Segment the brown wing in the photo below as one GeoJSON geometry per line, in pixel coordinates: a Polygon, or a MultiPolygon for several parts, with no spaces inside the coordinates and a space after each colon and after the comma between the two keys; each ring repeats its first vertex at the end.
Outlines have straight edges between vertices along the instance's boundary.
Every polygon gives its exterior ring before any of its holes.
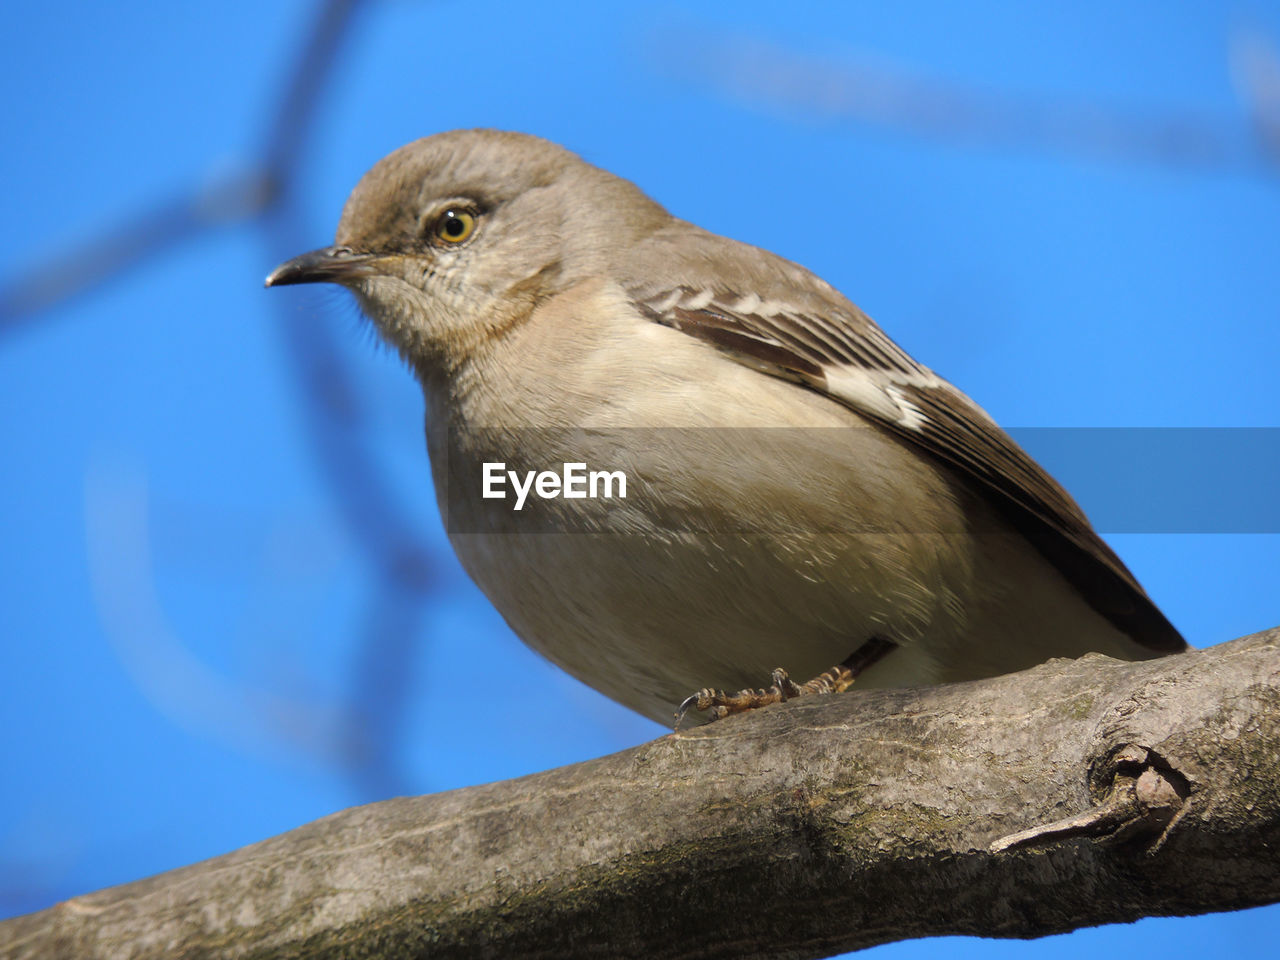
{"type": "Polygon", "coordinates": [[[1148,597],[1129,570],[1097,534],[1075,501],[969,398],[913,360],[858,309],[824,286],[821,297],[805,296],[803,309],[753,293],[699,289],[686,285],[658,291],[631,289],[634,303],[646,317],[713,344],[738,362],[817,390],[875,420],[972,479],[1004,516],[1025,535],[1099,613],[1140,644],[1162,653],[1186,650],[1185,641],[1148,597]]]}

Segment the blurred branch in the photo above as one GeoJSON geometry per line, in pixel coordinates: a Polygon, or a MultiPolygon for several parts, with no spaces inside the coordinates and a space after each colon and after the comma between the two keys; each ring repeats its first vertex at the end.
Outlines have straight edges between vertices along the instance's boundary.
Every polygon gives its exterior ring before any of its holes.
{"type": "MultiPolygon", "coordinates": [[[[434,560],[422,541],[406,506],[397,499],[390,477],[379,468],[354,386],[330,327],[319,318],[298,313],[290,298],[272,297],[283,345],[282,354],[304,399],[301,409],[305,427],[334,501],[375,572],[349,688],[346,723],[352,770],[366,797],[408,792],[410,786],[396,759],[398,728],[411,687],[413,652],[424,642],[420,634],[422,605],[434,586],[434,560]]],[[[308,133],[315,119],[321,91],[351,24],[356,0],[330,0],[320,10],[272,121],[264,149],[265,163],[279,189],[276,204],[264,211],[263,226],[274,261],[317,245],[298,225],[306,220],[293,189],[308,133]]]]}
{"type": "MultiPolygon", "coordinates": [[[[326,744],[346,743],[364,787],[404,789],[390,752],[396,742],[390,726],[401,716],[411,657],[423,602],[434,587],[434,562],[369,443],[368,426],[338,344],[324,318],[300,314],[287,298],[270,297],[283,337],[282,357],[294,375],[310,445],[343,519],[375,571],[357,665],[344,719],[347,729],[322,738],[326,744]]],[[[355,0],[327,0],[318,5],[297,58],[267,119],[259,157],[242,173],[180,195],[107,230],[100,237],[41,264],[0,290],[0,336],[69,298],[93,292],[112,279],[154,260],[214,229],[228,225],[256,226],[264,233],[273,261],[316,244],[294,192],[299,170],[329,80],[359,3],[355,0]]],[[[106,620],[121,628],[120,610],[132,602],[132,627],[142,631],[128,649],[148,651],[146,658],[134,657],[135,675],[152,696],[160,693],[144,680],[157,655],[165,659],[183,681],[164,696],[181,716],[196,710],[208,720],[211,706],[226,707],[247,691],[230,690],[193,660],[163,622],[147,568],[126,585],[112,579],[122,596],[99,590],[99,608],[106,620]],[[155,602],[138,604],[143,595],[155,602]]],[[[224,722],[242,725],[245,718],[232,708],[224,722]]],[[[100,572],[114,569],[109,559],[97,565],[100,572]]],[[[109,552],[121,544],[98,545],[109,552]]]]}
{"type": "Polygon", "coordinates": [[[358,0],[324,0],[313,22],[310,36],[291,75],[271,120],[263,153],[265,170],[280,184],[289,185],[300,162],[305,138],[318,110],[322,88],[329,76],[342,42],[345,38],[358,0]]]}
{"type": "Polygon", "coordinates": [[[329,0],[321,4],[297,65],[291,74],[279,103],[269,119],[261,160],[245,171],[212,183],[195,187],[102,232],[101,236],[38,265],[0,289],[0,334],[63,301],[86,292],[217,227],[254,221],[270,214],[282,203],[282,194],[294,181],[307,131],[318,109],[321,93],[358,0],[329,0]]]}
{"type": "Polygon", "coordinates": [[[1099,923],[1242,908],[1280,900],[1275,853],[1280,834],[1280,628],[1216,647],[1138,664],[1088,657],[978,682],[909,690],[868,691],[793,701],[584,763],[515,780],[354,808],[210,861],[67,901],[49,910],[0,923],[0,953],[9,958],[224,956],[646,957],[818,957],[900,939],[947,934],[1029,938],[1099,923]]]}
{"type": "Polygon", "coordinates": [[[1280,60],[1261,34],[1251,34],[1236,45],[1232,64],[1255,119],[1256,139],[1229,118],[1180,112],[1160,114],[1149,110],[1121,110],[1113,106],[1082,100],[1016,97],[975,89],[895,68],[874,57],[828,61],[757,37],[685,24],[679,29],[657,31],[648,38],[649,57],[662,72],[691,84],[720,91],[750,105],[769,107],[818,121],[850,122],[888,127],[939,140],[1006,147],[1031,147],[1061,154],[1093,156],[1195,170],[1275,174],[1280,167],[1280,97],[1277,93],[1280,60]]]}
{"type": "Polygon", "coordinates": [[[271,178],[263,171],[253,170],[235,175],[161,203],[104,232],[102,236],[53,257],[0,289],[0,336],[57,304],[91,291],[212,230],[257,218],[275,199],[271,178]]]}
{"type": "MultiPolygon", "coordinates": [[[[1018,99],[893,69],[873,58],[832,63],[750,36],[686,26],[649,35],[649,56],[663,71],[691,83],[718,89],[749,103],[768,104],[825,118],[883,125],[941,139],[1042,148],[1183,167],[1274,172],[1280,164],[1280,58],[1273,43],[1258,30],[1241,31],[1233,39],[1229,60],[1239,90],[1251,113],[1256,136],[1252,142],[1229,119],[1181,114],[1121,113],[1113,107],[1083,101],[1018,99]]],[[[35,267],[0,290],[0,334],[56,304],[87,291],[215,227],[272,215],[291,187],[309,127],[314,121],[322,90],[359,0],[328,0],[320,5],[308,40],[269,121],[260,161],[241,174],[192,190],[105,231],[102,236],[35,267]]]]}
{"type": "MultiPolygon", "coordinates": [[[[366,445],[365,425],[359,411],[358,391],[352,387],[342,356],[328,328],[313,317],[299,315],[287,298],[271,297],[285,337],[284,356],[292,368],[302,395],[309,401],[303,407],[312,444],[346,520],[382,577],[408,593],[423,594],[431,590],[433,561],[405,519],[409,512],[396,500],[390,479],[375,468],[376,459],[366,445]]],[[[358,4],[355,0],[330,0],[322,6],[268,128],[263,163],[275,188],[273,202],[262,210],[262,224],[271,249],[294,255],[306,245],[297,224],[305,219],[293,191],[307,133],[315,118],[319,99],[358,4]]]]}

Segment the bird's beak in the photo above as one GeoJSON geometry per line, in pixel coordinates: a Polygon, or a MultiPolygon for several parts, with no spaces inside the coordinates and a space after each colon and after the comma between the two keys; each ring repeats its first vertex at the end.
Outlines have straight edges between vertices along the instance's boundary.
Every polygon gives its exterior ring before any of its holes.
{"type": "Polygon", "coordinates": [[[376,273],[376,264],[381,258],[375,255],[357,253],[346,247],[336,246],[315,250],[298,256],[279,265],[265,280],[266,287],[319,282],[344,283],[376,273]]]}

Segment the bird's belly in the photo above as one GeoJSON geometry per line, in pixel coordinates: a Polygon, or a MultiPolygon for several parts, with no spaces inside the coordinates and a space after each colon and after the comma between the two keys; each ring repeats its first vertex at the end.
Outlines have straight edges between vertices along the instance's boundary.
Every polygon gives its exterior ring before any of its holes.
{"type": "MultiPolygon", "coordinates": [[[[892,585],[864,580],[856,586],[824,567],[839,563],[838,550],[857,550],[857,545],[804,543],[759,535],[732,537],[704,534],[657,538],[640,534],[539,534],[455,535],[452,542],[464,565],[520,637],[539,653],[610,697],[658,721],[669,720],[678,701],[705,685],[735,689],[763,684],[778,665],[805,679],[844,659],[870,635],[897,627],[892,585]]],[[[936,679],[928,669],[905,682],[936,679]]],[[[861,565],[851,557],[846,566],[861,565]]]]}
{"type": "Polygon", "coordinates": [[[453,546],[467,570],[524,642],[592,687],[659,722],[668,721],[677,703],[702,686],[730,689],[762,686],[779,665],[803,681],[843,660],[874,635],[899,646],[858,680],[860,685],[906,686],[990,675],[1092,650],[1135,657],[1137,648],[1094,612],[1036,549],[942,465],[831,399],[728,361],[686,335],[648,323],[617,331],[636,363],[624,369],[595,359],[579,340],[557,341],[556,355],[565,357],[554,392],[524,381],[517,356],[489,371],[513,379],[502,387],[437,402],[436,411],[454,410],[462,429],[446,430],[443,414],[427,420],[437,494],[453,546]],[[628,475],[626,499],[533,499],[517,513],[511,500],[482,499],[477,493],[484,461],[498,461],[521,473],[575,461],[628,475]],[[708,363],[715,366],[715,390],[707,390],[708,363]]]}
{"type": "MultiPolygon", "coordinates": [[[[779,665],[802,681],[843,660],[874,635],[900,645],[858,682],[864,686],[904,686],[993,674],[1030,666],[1047,658],[1108,648],[1096,636],[1108,629],[1029,545],[978,502],[964,501],[943,473],[928,470],[895,439],[871,428],[816,430],[628,433],[632,449],[607,465],[622,464],[630,476],[627,499],[530,501],[517,515],[510,501],[458,500],[445,509],[451,541],[465,568],[527,645],[601,692],[659,722],[668,721],[678,701],[703,686],[731,689],[762,686],[779,665]]],[[[473,472],[479,468],[455,451],[450,469],[473,472]]],[[[515,443],[503,452],[504,462],[524,464],[515,443]]]]}

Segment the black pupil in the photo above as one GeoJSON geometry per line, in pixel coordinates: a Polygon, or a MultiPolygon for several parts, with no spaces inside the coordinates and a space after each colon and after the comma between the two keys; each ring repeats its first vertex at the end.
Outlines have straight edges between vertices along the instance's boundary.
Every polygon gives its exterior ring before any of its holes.
{"type": "Polygon", "coordinates": [[[445,214],[444,232],[451,237],[457,237],[463,234],[465,230],[465,223],[453,211],[445,214]]]}

